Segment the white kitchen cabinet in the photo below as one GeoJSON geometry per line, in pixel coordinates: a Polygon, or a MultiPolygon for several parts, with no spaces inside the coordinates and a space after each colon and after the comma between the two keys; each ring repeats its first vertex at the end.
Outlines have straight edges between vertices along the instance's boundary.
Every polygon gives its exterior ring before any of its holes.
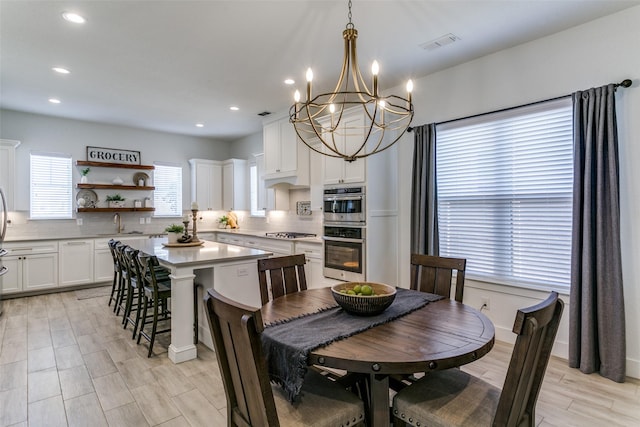
{"type": "Polygon", "coordinates": [[[289,202],[289,186],[286,184],[280,184],[274,185],[270,188],[266,188],[264,177],[264,154],[259,154],[255,156],[258,176],[258,209],[268,211],[276,211],[274,210],[287,211],[290,209],[289,202]]]}
{"type": "MultiPolygon", "coordinates": [[[[93,271],[93,282],[97,283],[104,282],[110,282],[113,280],[114,270],[113,259],[108,244],[110,238],[93,239],[93,260],[94,266],[93,271]]],[[[112,237],[116,240],[123,242],[130,240],[140,239],[140,236],[119,236],[115,235],[112,237]]]]}
{"type": "Polygon", "coordinates": [[[59,257],[60,261],[59,270],[60,274],[59,281],[59,286],[70,286],[91,283],[94,281],[94,244],[93,240],[84,240],[76,239],[74,240],[64,240],[59,242],[59,257]]]}
{"type": "MultiPolygon", "coordinates": [[[[366,179],[366,159],[359,159],[352,162],[348,162],[341,158],[336,158],[327,156],[323,156],[324,168],[324,183],[328,185],[356,183],[363,183],[366,179]]],[[[365,122],[364,114],[359,111],[354,112],[348,112],[343,115],[336,138],[337,149],[341,152],[352,152],[360,146],[364,137],[363,127],[365,122]]],[[[326,122],[328,119],[322,119],[320,123],[326,122]]],[[[323,146],[325,153],[330,151],[323,146]]]]}
{"type": "Polygon", "coordinates": [[[264,176],[267,187],[280,183],[301,187],[309,186],[309,149],[298,139],[293,126],[289,121],[288,115],[272,121],[265,122],[263,128],[264,172],[264,176]]]}
{"type": "Polygon", "coordinates": [[[199,159],[189,159],[191,170],[191,201],[197,201],[200,210],[223,210],[222,192],[222,164],[218,161],[199,159]]]}
{"type": "Polygon", "coordinates": [[[222,184],[223,210],[231,211],[232,210],[248,210],[248,199],[247,195],[249,191],[247,184],[247,173],[246,160],[236,159],[231,159],[223,161],[222,184]]]}
{"type": "Polygon", "coordinates": [[[322,243],[295,242],[295,254],[304,254],[306,259],[305,270],[306,280],[308,289],[324,287],[329,285],[325,280],[323,273],[323,248],[322,243]]]}
{"type": "Polygon", "coordinates": [[[6,198],[7,206],[7,210],[14,210],[15,175],[15,151],[20,142],[11,140],[0,139],[0,188],[2,188],[6,198]]]}
{"type": "Polygon", "coordinates": [[[8,253],[3,259],[3,264],[8,268],[9,272],[0,278],[0,282],[3,294],[31,291],[42,289],[54,288],[58,286],[58,243],[54,241],[32,242],[26,241],[5,243],[4,248],[8,253]]]}

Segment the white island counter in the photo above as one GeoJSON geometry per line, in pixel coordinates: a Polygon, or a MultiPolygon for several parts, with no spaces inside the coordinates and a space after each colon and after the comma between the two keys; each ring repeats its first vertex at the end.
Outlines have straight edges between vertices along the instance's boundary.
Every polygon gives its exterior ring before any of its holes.
{"type": "MultiPolygon", "coordinates": [[[[127,240],[128,245],[143,252],[156,256],[161,265],[171,270],[171,343],[168,350],[169,358],[175,363],[191,360],[197,357],[197,351],[193,341],[194,301],[194,278],[203,285],[205,290],[212,287],[224,295],[245,304],[257,307],[261,306],[256,260],[270,256],[270,252],[227,244],[205,241],[203,246],[167,248],[162,245],[167,242],[166,238],[127,240]]],[[[198,301],[198,308],[202,307],[202,302],[198,301]]]]}

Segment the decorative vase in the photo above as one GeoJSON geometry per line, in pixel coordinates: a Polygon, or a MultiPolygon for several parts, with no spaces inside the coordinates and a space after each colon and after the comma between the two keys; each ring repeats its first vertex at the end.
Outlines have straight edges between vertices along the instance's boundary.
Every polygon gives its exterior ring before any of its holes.
{"type": "Polygon", "coordinates": [[[118,176],[112,180],[112,183],[115,185],[121,185],[125,182],[118,176]]]}
{"type": "Polygon", "coordinates": [[[124,207],[124,201],[108,201],[108,207],[111,208],[120,208],[124,207]]]}
{"type": "Polygon", "coordinates": [[[80,182],[83,184],[84,184],[88,183],[88,177],[86,175],[82,175],[81,178],[80,182]]]}
{"type": "Polygon", "coordinates": [[[171,244],[173,244],[178,243],[178,239],[182,234],[183,233],[171,232],[167,232],[168,243],[171,244]]]}

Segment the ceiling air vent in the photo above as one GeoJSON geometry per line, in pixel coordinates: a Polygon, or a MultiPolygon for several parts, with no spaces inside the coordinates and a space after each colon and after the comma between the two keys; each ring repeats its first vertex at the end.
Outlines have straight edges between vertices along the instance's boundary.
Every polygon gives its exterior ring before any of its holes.
{"type": "Polygon", "coordinates": [[[454,34],[450,33],[443,36],[433,40],[418,45],[425,50],[430,51],[434,50],[453,43],[461,39],[454,34]]]}
{"type": "Polygon", "coordinates": [[[258,113],[258,115],[263,117],[267,116],[271,114],[271,112],[267,111],[262,111],[264,112],[258,113]]]}

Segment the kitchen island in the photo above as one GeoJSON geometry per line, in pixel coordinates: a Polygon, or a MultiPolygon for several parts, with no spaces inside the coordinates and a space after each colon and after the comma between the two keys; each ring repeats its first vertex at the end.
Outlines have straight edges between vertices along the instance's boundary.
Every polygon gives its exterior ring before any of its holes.
{"type": "Polygon", "coordinates": [[[260,295],[256,260],[270,256],[270,252],[227,244],[205,241],[202,246],[188,247],[165,247],[167,238],[144,238],[126,241],[128,245],[143,252],[156,256],[161,265],[171,270],[171,343],[168,350],[169,359],[175,363],[183,362],[197,357],[197,349],[193,342],[194,302],[194,279],[203,285],[205,290],[212,287],[224,295],[245,304],[260,307],[260,295]]]}

